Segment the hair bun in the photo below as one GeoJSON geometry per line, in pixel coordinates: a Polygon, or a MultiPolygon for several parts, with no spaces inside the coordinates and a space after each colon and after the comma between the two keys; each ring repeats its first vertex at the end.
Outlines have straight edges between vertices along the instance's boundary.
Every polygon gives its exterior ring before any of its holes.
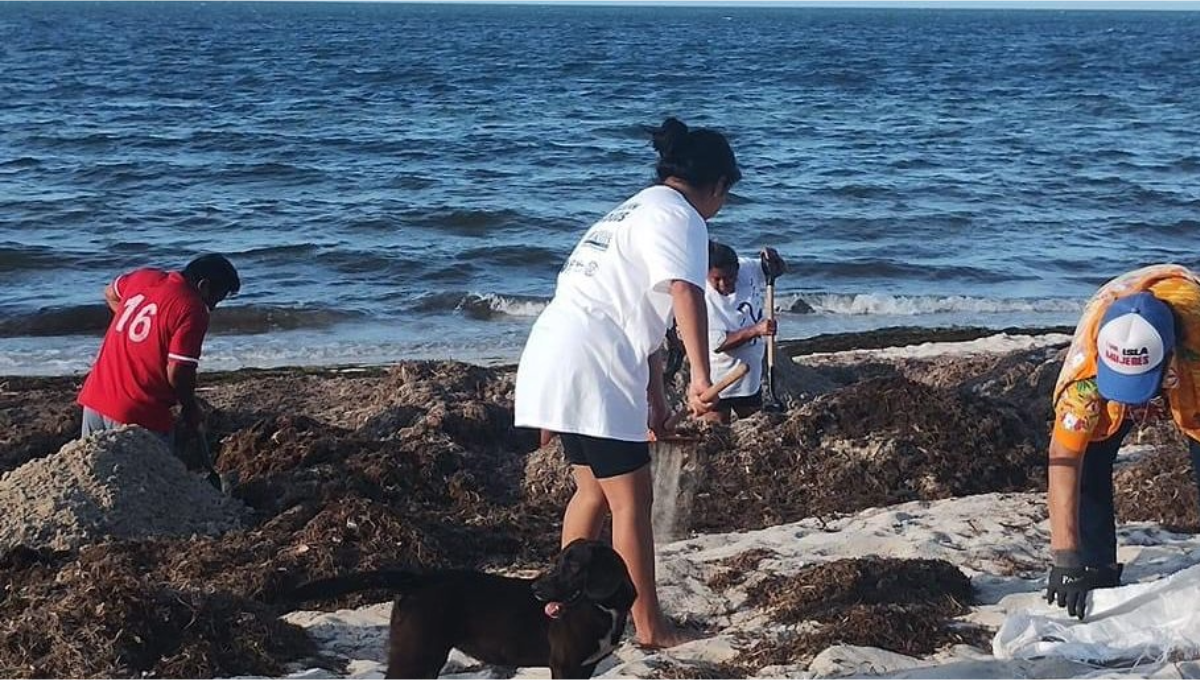
{"type": "Polygon", "coordinates": [[[689,129],[686,124],[674,117],[667,117],[659,128],[650,129],[653,147],[661,157],[671,156],[673,151],[679,147],[681,141],[686,138],[689,129]]]}

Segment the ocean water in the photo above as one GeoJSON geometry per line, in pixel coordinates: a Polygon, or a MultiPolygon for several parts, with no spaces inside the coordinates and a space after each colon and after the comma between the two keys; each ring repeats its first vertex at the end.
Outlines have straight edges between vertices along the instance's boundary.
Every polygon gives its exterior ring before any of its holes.
{"type": "Polygon", "coordinates": [[[206,349],[208,368],[373,362],[428,357],[515,361],[529,326],[552,292],[556,273],[583,228],[651,180],[654,156],[642,129],[668,115],[728,132],[746,177],[710,232],[745,254],[773,245],[793,268],[779,283],[783,338],[900,325],[1042,326],[1072,323],[1095,286],[1127,269],[1162,260],[1200,266],[1200,12],[1178,12],[528,6],[323,3],[0,3],[0,374],[86,371],[107,321],[100,290],[115,274],[144,264],[176,269],[200,251],[226,252],[244,275],[243,293],[218,309],[206,349]]]}

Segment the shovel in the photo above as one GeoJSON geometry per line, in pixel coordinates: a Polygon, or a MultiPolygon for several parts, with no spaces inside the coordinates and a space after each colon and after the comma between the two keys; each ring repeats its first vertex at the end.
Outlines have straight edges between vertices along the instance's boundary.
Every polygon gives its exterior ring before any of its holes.
{"type": "Polygon", "coordinates": [[[187,465],[188,461],[185,451],[190,441],[194,441],[198,451],[194,463],[198,463],[206,474],[206,479],[210,485],[228,496],[237,482],[237,474],[232,472],[228,475],[222,475],[215,470],[216,458],[212,454],[205,430],[202,426],[193,432],[186,438],[182,436],[182,431],[177,429],[175,435],[175,443],[177,454],[187,465]]]}
{"type": "MultiPolygon", "coordinates": [[[[700,486],[706,467],[704,447],[692,446],[701,440],[694,437],[684,437],[674,434],[674,430],[689,413],[686,407],[667,418],[664,428],[670,434],[660,438],[652,436],[651,469],[653,484],[652,527],[655,543],[666,543],[679,537],[680,527],[688,525],[694,496],[694,490],[700,486]]],[[[702,401],[709,402],[717,400],[722,391],[748,373],[749,366],[739,361],[730,372],[702,394],[702,401]]]]}
{"type": "Polygon", "coordinates": [[[215,460],[211,453],[211,449],[208,443],[207,436],[202,428],[196,432],[202,455],[202,461],[207,471],[206,480],[216,489],[226,492],[222,487],[222,479],[219,473],[215,469],[215,460]]]}
{"type": "MultiPolygon", "coordinates": [[[[748,373],[749,368],[745,363],[737,362],[731,371],[715,384],[710,387],[701,395],[701,399],[706,402],[711,402],[717,400],[721,392],[748,373]]],[[[682,421],[690,413],[686,407],[667,418],[663,428],[668,432],[673,432],[682,421]]]]}
{"type": "MultiPolygon", "coordinates": [[[[767,336],[766,355],[767,378],[765,382],[763,405],[763,411],[779,413],[785,411],[784,406],[777,394],[775,383],[775,370],[777,350],[776,345],[776,334],[767,336]]],[[[765,306],[765,313],[768,320],[775,320],[775,282],[780,272],[764,252],[761,257],[761,266],[766,279],[765,306]]]]}

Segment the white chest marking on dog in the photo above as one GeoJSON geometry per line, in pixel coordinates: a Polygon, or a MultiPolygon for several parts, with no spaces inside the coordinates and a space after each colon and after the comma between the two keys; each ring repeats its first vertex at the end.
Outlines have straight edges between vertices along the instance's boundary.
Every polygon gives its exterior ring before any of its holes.
{"type": "Polygon", "coordinates": [[[617,629],[620,618],[618,610],[608,608],[595,604],[596,607],[608,614],[611,618],[611,624],[608,632],[597,641],[598,646],[598,650],[582,662],[582,665],[586,665],[596,663],[607,656],[612,653],[616,646],[617,629]]]}

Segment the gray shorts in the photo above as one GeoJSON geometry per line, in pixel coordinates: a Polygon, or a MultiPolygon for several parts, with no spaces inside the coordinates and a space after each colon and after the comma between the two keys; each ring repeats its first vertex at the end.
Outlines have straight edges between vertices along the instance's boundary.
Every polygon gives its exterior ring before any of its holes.
{"type": "MultiPolygon", "coordinates": [[[[127,425],[111,419],[85,406],[83,408],[81,434],[81,438],[86,438],[93,434],[119,428],[127,425]]],[[[151,430],[147,430],[162,439],[165,444],[173,450],[173,432],[163,433],[151,430]]]]}

